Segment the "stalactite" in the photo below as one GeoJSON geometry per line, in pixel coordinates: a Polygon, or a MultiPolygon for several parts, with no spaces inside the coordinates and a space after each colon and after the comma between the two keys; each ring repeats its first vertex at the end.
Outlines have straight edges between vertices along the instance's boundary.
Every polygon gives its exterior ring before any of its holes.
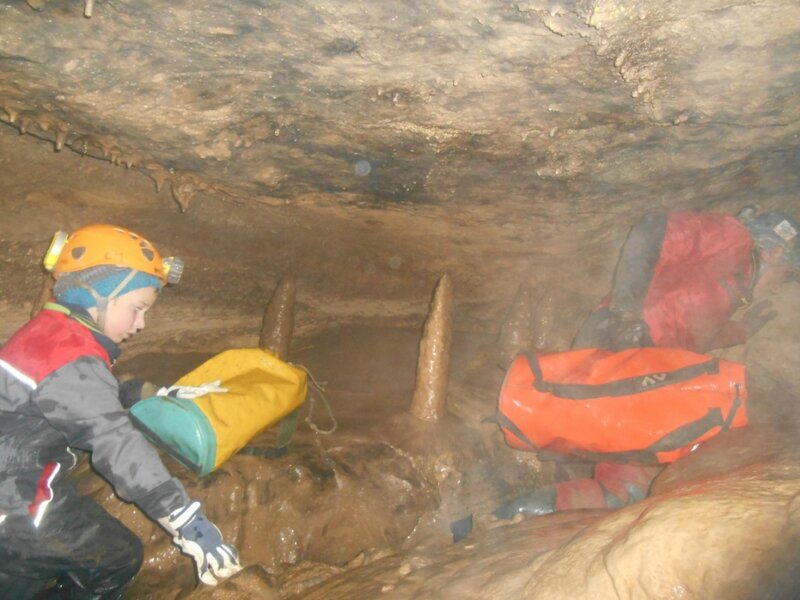
{"type": "Polygon", "coordinates": [[[163,189],[164,185],[170,178],[169,173],[161,166],[155,163],[147,163],[142,166],[143,172],[154,181],[156,191],[159,192],[163,189]]]}
{"type": "Polygon", "coordinates": [[[59,153],[63,148],[66,141],[69,132],[64,129],[58,129],[55,136],[54,141],[54,150],[59,153]]]}
{"type": "Polygon", "coordinates": [[[89,152],[89,148],[90,138],[84,135],[79,135],[74,137],[69,145],[74,150],[80,154],[85,155],[89,152]]]}
{"type": "Polygon", "coordinates": [[[15,124],[16,121],[18,116],[18,111],[12,108],[6,106],[4,109],[8,117],[8,122],[11,124],[15,124]]]}
{"type": "Polygon", "coordinates": [[[259,347],[269,350],[282,360],[288,359],[294,323],[294,308],[296,289],[294,273],[287,273],[279,282],[268,304],[264,314],[259,340],[259,347]]]}
{"type": "Polygon", "coordinates": [[[17,120],[16,124],[18,128],[20,135],[24,135],[28,131],[31,124],[31,120],[27,117],[21,115],[17,120]]]}
{"type": "Polygon", "coordinates": [[[84,11],[84,16],[87,18],[91,18],[93,14],[94,0],[85,0],[84,11]]]}
{"type": "Polygon", "coordinates": [[[188,210],[190,203],[198,192],[208,190],[209,186],[198,177],[190,173],[184,173],[173,176],[171,180],[171,186],[172,196],[179,205],[182,212],[188,210]]]}
{"type": "Polygon", "coordinates": [[[420,420],[431,421],[439,420],[445,412],[449,370],[450,350],[452,335],[452,314],[453,292],[449,276],[444,274],[437,285],[420,341],[415,388],[411,406],[411,413],[420,420]]]}

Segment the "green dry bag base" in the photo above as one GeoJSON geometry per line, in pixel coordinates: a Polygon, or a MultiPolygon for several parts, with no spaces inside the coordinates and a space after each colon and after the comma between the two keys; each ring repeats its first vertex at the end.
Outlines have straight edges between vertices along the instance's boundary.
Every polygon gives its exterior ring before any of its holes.
{"type": "Polygon", "coordinates": [[[130,410],[130,417],[138,428],[157,446],[188,468],[204,476],[208,474],[214,469],[217,451],[216,434],[207,417],[193,400],[164,396],[155,396],[138,401],[130,410]]]}

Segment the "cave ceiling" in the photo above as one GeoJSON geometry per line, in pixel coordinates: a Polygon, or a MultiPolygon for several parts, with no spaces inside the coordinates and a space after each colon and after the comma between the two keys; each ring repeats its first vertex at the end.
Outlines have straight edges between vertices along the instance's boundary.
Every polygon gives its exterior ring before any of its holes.
{"type": "Polygon", "coordinates": [[[652,205],[696,201],[699,188],[710,203],[760,177],[774,181],[780,172],[784,188],[797,185],[785,166],[796,164],[800,118],[800,6],[793,0],[767,2],[594,0],[480,1],[409,0],[404,2],[227,0],[162,2],[113,0],[93,2],[91,18],[84,17],[85,2],[77,0],[0,1],[0,119],[24,132],[51,142],[61,153],[71,150],[141,171],[166,188],[185,211],[198,192],[278,204],[302,199],[370,205],[509,206],[557,219],[592,210],[610,211],[621,198],[640,196],[652,205]],[[712,183],[722,168],[729,174],[724,185],[712,183]]]}
{"type": "MultiPolygon", "coordinates": [[[[362,451],[378,459],[363,478],[392,480],[386,490],[406,489],[405,468],[384,468],[386,439],[423,466],[436,486],[485,481],[494,464],[533,465],[519,460],[480,463],[469,454],[486,443],[483,416],[492,413],[501,374],[495,344],[522,330],[536,349],[567,349],[578,324],[608,289],[619,248],[631,223],[645,212],[677,207],[735,210],[751,202],[800,214],[800,3],[796,0],[370,0],[171,0],[0,0],[0,328],[0,341],[24,322],[42,297],[42,257],[53,231],[103,219],[139,230],[187,263],[186,280],[160,300],[146,333],[128,347],[134,357],[152,360],[153,381],[160,381],[178,349],[206,353],[254,345],[265,301],[285,273],[297,272],[296,354],[316,359],[342,403],[334,405],[344,425],[333,443],[345,459],[362,451]],[[433,288],[445,272],[452,277],[454,298],[450,411],[471,428],[439,428],[431,445],[404,414],[371,427],[406,404],[413,380],[418,334],[433,288]],[[472,476],[446,465],[462,452],[472,476]],[[386,325],[369,338],[357,327],[365,323],[386,325]],[[513,302],[520,318],[502,322],[513,302]],[[381,445],[363,445],[373,434],[381,445]]],[[[711,506],[632,537],[627,529],[593,528],[629,543],[631,563],[680,548],[679,560],[654,563],[661,579],[630,576],[629,582],[684,580],[661,567],[696,574],[700,591],[734,587],[766,553],[749,550],[779,536],[796,505],[795,463],[778,463],[756,478],[751,462],[726,463],[711,451],[707,478],[697,504],[711,506]],[[675,543],[675,522],[721,525],[699,559],[675,543]],[[752,493],[736,479],[720,488],[719,465],[753,482],[752,493]],[[719,569],[707,568],[708,546],[745,553],[719,553],[719,569]],[[732,510],[727,502],[739,493],[754,512],[732,510]],[[655,554],[641,551],[643,537],[657,541],[655,554]],[[741,564],[738,578],[731,579],[729,564],[741,564]]],[[[276,491],[271,504],[231,511],[232,488],[204,486],[204,495],[228,512],[228,527],[241,527],[243,555],[313,557],[295,554],[297,537],[277,533],[286,521],[302,524],[296,531],[320,531],[321,554],[351,547],[339,542],[353,514],[398,514],[397,504],[362,494],[362,485],[331,477],[330,489],[345,490],[334,513],[304,475],[280,485],[311,491],[293,504],[276,491]],[[251,527],[247,511],[268,510],[270,533],[251,527]]],[[[576,572],[608,571],[591,539],[583,563],[562,552],[548,581],[545,561],[518,577],[530,568],[530,530],[522,530],[518,544],[455,548],[440,562],[456,596],[508,597],[489,592],[544,580],[541,597],[588,597],[599,588],[555,594],[555,574],[574,588],[576,572]],[[498,564],[502,576],[485,577],[498,564]]],[[[796,288],[779,303],[778,317],[745,353],[753,380],[774,404],[796,405],[796,288]]],[[[412,570],[405,558],[389,556],[357,584],[369,594],[337,593],[342,597],[419,597],[413,584],[447,591],[428,571],[390,588],[412,570]]],[[[382,544],[407,534],[374,526],[382,544]]],[[[650,526],[656,500],[631,521],[650,526]]],[[[174,573],[146,560],[161,581],[174,573]]],[[[347,588],[334,579],[317,597],[347,588]]],[[[686,506],[686,492],[675,488],[676,505],[686,506]]],[[[736,448],[724,456],[750,461],[736,448]]],[[[415,527],[411,512],[396,521],[415,527]]],[[[428,506],[428,491],[414,500],[428,506]]],[[[751,449],[770,448],[754,438],[751,449]]]]}

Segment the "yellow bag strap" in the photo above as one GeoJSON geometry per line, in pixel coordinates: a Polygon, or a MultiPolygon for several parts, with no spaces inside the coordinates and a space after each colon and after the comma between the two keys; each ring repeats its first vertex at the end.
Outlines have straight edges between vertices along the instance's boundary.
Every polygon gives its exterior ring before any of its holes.
{"type": "Polygon", "coordinates": [[[290,413],[280,421],[278,435],[276,441],[275,446],[268,448],[263,448],[247,445],[239,450],[239,454],[254,456],[261,456],[267,458],[279,458],[286,454],[289,443],[295,431],[299,414],[299,408],[290,413]]]}
{"type": "MultiPolygon", "coordinates": [[[[308,414],[304,420],[315,433],[323,435],[330,435],[336,431],[338,424],[328,400],[324,393],[324,388],[314,378],[308,369],[302,365],[292,365],[303,370],[311,383],[309,398],[309,409],[308,414]],[[313,414],[317,396],[325,407],[332,425],[327,429],[321,429],[313,422],[313,414]]],[[[240,454],[262,456],[268,458],[279,458],[285,454],[291,439],[296,430],[300,407],[298,407],[281,420],[275,446],[271,448],[260,448],[247,445],[239,451],[240,454]]]]}

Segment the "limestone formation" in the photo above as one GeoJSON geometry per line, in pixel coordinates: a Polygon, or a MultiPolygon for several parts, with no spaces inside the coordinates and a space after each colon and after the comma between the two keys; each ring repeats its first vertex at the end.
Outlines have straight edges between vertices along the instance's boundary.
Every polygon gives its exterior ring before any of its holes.
{"type": "MultiPolygon", "coordinates": [[[[722,11],[713,0],[686,6],[639,0],[600,0],[558,3],[539,1],[518,6],[496,1],[461,5],[435,0],[415,4],[283,2],[169,2],[169,11],[151,0],[127,3],[4,1],[0,23],[0,101],[66,117],[73,130],[112,137],[125,153],[150,157],[168,171],[198,173],[210,190],[229,189],[239,196],[264,194],[264,167],[282,176],[269,193],[288,200],[310,190],[371,195],[386,203],[465,203],[553,196],[553,189],[587,179],[621,189],[639,164],[652,180],[667,180],[698,168],[711,168],[775,146],[792,147],[798,128],[796,45],[800,8],[794,0],[743,4],[722,11]],[[748,136],[750,127],[774,127],[773,135],[748,136]],[[787,40],[780,52],[773,51],[776,40],[787,40]],[[476,182],[485,182],[493,191],[487,195],[476,182]]],[[[613,210],[617,196],[610,190],[575,210],[613,210]]],[[[572,188],[569,195],[580,205],[582,194],[572,188]]]]}
{"type": "Polygon", "coordinates": [[[295,276],[290,272],[281,279],[276,287],[264,313],[259,340],[259,347],[269,350],[282,360],[288,359],[294,324],[294,309],[296,289],[295,276]]]}
{"type": "Polygon", "coordinates": [[[259,343],[285,358],[296,335],[294,354],[324,385],[341,428],[326,438],[303,427],[280,459],[238,454],[212,476],[198,480],[177,465],[167,464],[239,550],[249,570],[212,591],[196,587],[192,564],[144,514],[103,486],[104,506],[141,536],[148,555],[131,597],[378,598],[643,598],[795,598],[799,459],[792,452],[798,432],[797,283],[772,298],[780,314],[745,345],[719,351],[747,364],[750,426],[769,421],[775,431],[708,454],[711,442],[667,469],[645,502],[614,512],[584,512],[501,524],[480,522],[466,544],[453,544],[442,510],[458,513],[472,497],[491,503],[568,473],[540,456],[521,457],[502,443],[490,448],[491,417],[504,372],[496,352],[565,350],[575,329],[607,293],[625,233],[639,217],[677,208],[736,212],[752,203],[798,215],[800,123],[800,4],[795,0],[756,2],[618,0],[346,1],[188,0],[118,2],[91,0],[0,0],[0,346],[40,307],[49,290],[30,306],[41,283],[40,257],[52,232],[96,222],[119,223],[145,235],[166,253],[186,258],[186,280],[162,292],[143,332],[126,341],[115,371],[160,382],[172,381],[215,352],[252,342],[254,319],[264,313],[259,343]],[[293,331],[295,283],[285,265],[303,278],[302,328],[293,331]],[[420,344],[417,328],[421,300],[441,273],[420,344]],[[380,343],[366,349],[349,328],[379,330],[380,343]],[[280,281],[265,311],[263,281],[280,281]],[[705,460],[703,476],[685,476],[705,460]]]}
{"type": "Polygon", "coordinates": [[[532,326],[531,301],[529,289],[525,285],[520,285],[500,331],[499,343],[500,349],[500,357],[503,364],[508,364],[518,353],[527,351],[531,348],[533,337],[532,326]]]}
{"type": "Polygon", "coordinates": [[[446,409],[446,404],[450,359],[450,350],[452,335],[452,314],[453,292],[449,276],[445,275],[438,281],[420,342],[414,393],[411,405],[411,411],[414,416],[423,421],[437,421],[442,417],[446,409]]]}

